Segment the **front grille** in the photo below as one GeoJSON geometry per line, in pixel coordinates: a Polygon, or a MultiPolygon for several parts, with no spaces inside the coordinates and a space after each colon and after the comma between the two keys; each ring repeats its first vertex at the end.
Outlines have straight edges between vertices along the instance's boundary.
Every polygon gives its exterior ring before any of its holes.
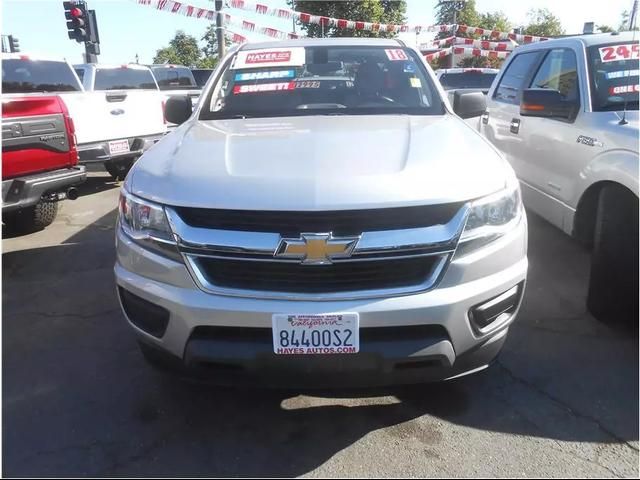
{"type": "Polygon", "coordinates": [[[435,267],[441,260],[441,256],[428,256],[372,261],[365,261],[338,263],[330,265],[304,265],[295,263],[246,261],[203,257],[195,259],[198,268],[208,282],[218,287],[234,289],[276,292],[320,294],[400,288],[424,284],[430,277],[435,267]]]}
{"type": "Polygon", "coordinates": [[[186,224],[192,227],[240,231],[279,233],[284,236],[295,235],[308,232],[331,232],[335,235],[355,235],[367,232],[418,228],[449,223],[462,206],[462,202],[437,205],[357,210],[323,211],[273,211],[227,210],[184,207],[174,207],[177,213],[186,224]]]}

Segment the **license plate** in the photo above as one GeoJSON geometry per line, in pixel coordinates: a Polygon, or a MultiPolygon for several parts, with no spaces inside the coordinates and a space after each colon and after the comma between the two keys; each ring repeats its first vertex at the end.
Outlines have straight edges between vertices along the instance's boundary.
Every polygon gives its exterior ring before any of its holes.
{"type": "Polygon", "coordinates": [[[326,354],[342,354],[357,353],[359,349],[359,317],[357,313],[339,313],[337,314],[301,315],[289,314],[274,314],[272,318],[273,336],[273,345],[274,353],[281,355],[326,354]]]}
{"type": "Polygon", "coordinates": [[[111,155],[123,153],[129,153],[130,149],[128,140],[124,140],[110,141],[108,144],[110,153],[111,155]]]}

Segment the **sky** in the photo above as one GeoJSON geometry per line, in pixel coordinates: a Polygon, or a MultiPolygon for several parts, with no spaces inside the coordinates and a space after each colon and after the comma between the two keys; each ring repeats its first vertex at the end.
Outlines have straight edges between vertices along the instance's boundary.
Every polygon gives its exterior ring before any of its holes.
{"type": "MultiPolygon", "coordinates": [[[[198,38],[202,36],[208,24],[208,20],[185,17],[138,4],[134,0],[88,0],[89,8],[96,10],[101,44],[100,62],[120,64],[134,61],[137,53],[140,63],[151,63],[156,50],[166,46],[177,30],[182,30],[198,38]]],[[[84,46],[68,39],[62,0],[2,0],[2,33],[18,36],[22,52],[50,57],[64,57],[73,63],[81,63],[84,46]]],[[[619,24],[621,11],[631,9],[634,0],[537,0],[533,2],[518,0],[475,0],[478,12],[503,11],[515,25],[525,24],[527,11],[534,6],[538,8],[549,8],[561,21],[567,33],[581,33],[584,22],[590,21],[615,27],[619,24]]],[[[407,15],[409,24],[431,25],[435,23],[434,16],[436,0],[407,0],[407,15]]],[[[260,26],[266,26],[290,32],[293,22],[239,10],[227,9],[234,17],[256,22],[260,26]]],[[[422,34],[417,39],[415,34],[405,34],[402,39],[411,44],[422,43],[431,39],[434,34],[422,34]]],[[[204,8],[213,9],[213,0],[180,0],[185,3],[204,8]]],[[[258,0],[257,2],[286,8],[286,0],[258,0]]],[[[248,33],[238,29],[235,31],[254,41],[267,39],[256,33],[248,33]]]]}

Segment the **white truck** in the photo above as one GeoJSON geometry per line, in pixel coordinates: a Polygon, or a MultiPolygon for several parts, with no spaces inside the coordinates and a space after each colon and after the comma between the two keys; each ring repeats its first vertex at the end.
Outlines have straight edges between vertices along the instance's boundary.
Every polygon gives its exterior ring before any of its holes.
{"type": "Polygon", "coordinates": [[[526,207],[593,249],[587,307],[596,318],[609,323],[621,320],[638,321],[638,138],[639,64],[640,50],[637,33],[625,32],[562,38],[519,47],[504,65],[487,96],[487,108],[479,123],[481,134],[504,154],[521,182],[523,198],[526,207]]]}
{"type": "MultiPolygon", "coordinates": [[[[191,70],[185,66],[170,64],[154,64],[149,66],[155,78],[160,90],[164,95],[164,101],[168,100],[171,96],[186,96],[190,99],[193,109],[197,104],[203,87],[199,86],[191,70]]],[[[178,126],[169,122],[168,126],[169,132],[178,126]]]]}
{"type": "Polygon", "coordinates": [[[153,75],[148,67],[134,64],[114,65],[92,64],[74,65],[75,71],[83,85],[85,92],[91,92],[84,95],[84,109],[89,104],[97,107],[92,121],[87,121],[78,126],[80,163],[104,162],[107,171],[115,178],[124,179],[134,160],[166,134],[167,126],[164,117],[164,97],[160,91],[153,75]]]}
{"type": "Polygon", "coordinates": [[[131,92],[127,90],[85,91],[76,73],[70,64],[63,59],[36,57],[24,54],[2,54],[2,74],[3,98],[56,94],[62,98],[75,125],[75,133],[81,165],[101,161],[114,177],[125,177],[114,165],[129,164],[166,133],[166,126],[164,122],[163,99],[159,96],[138,95],[144,92],[131,92]]]}

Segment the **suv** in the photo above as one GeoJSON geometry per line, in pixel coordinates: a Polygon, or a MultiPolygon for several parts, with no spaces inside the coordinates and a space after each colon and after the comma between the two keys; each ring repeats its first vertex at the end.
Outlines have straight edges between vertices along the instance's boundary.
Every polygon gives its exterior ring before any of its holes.
{"type": "Polygon", "coordinates": [[[638,322],[638,145],[639,45],[632,32],[579,36],[520,46],[505,64],[487,97],[487,110],[479,123],[481,133],[502,152],[512,165],[521,183],[524,202],[529,209],[592,248],[592,263],[587,304],[595,318],[608,322],[624,319],[638,322]]]}
{"type": "Polygon", "coordinates": [[[86,179],[85,167],[78,165],[78,154],[75,142],[75,127],[64,102],[59,96],[41,95],[39,96],[13,97],[3,100],[2,111],[2,201],[3,222],[13,228],[26,231],[43,228],[49,225],[54,221],[58,211],[58,201],[65,198],[76,199],[78,195],[75,187],[86,179]]]}
{"type": "Polygon", "coordinates": [[[500,351],[523,296],[527,269],[527,228],[518,183],[511,167],[495,149],[461,120],[484,111],[483,93],[460,94],[455,116],[433,73],[419,52],[394,39],[312,39],[244,45],[231,50],[216,69],[193,113],[189,97],[171,97],[166,106],[167,118],[180,126],[139,159],[124,182],[119,205],[115,275],[123,312],[138,336],[143,353],[152,363],[223,383],[248,382],[255,385],[373,385],[447,379],[484,369],[500,351]]]}

